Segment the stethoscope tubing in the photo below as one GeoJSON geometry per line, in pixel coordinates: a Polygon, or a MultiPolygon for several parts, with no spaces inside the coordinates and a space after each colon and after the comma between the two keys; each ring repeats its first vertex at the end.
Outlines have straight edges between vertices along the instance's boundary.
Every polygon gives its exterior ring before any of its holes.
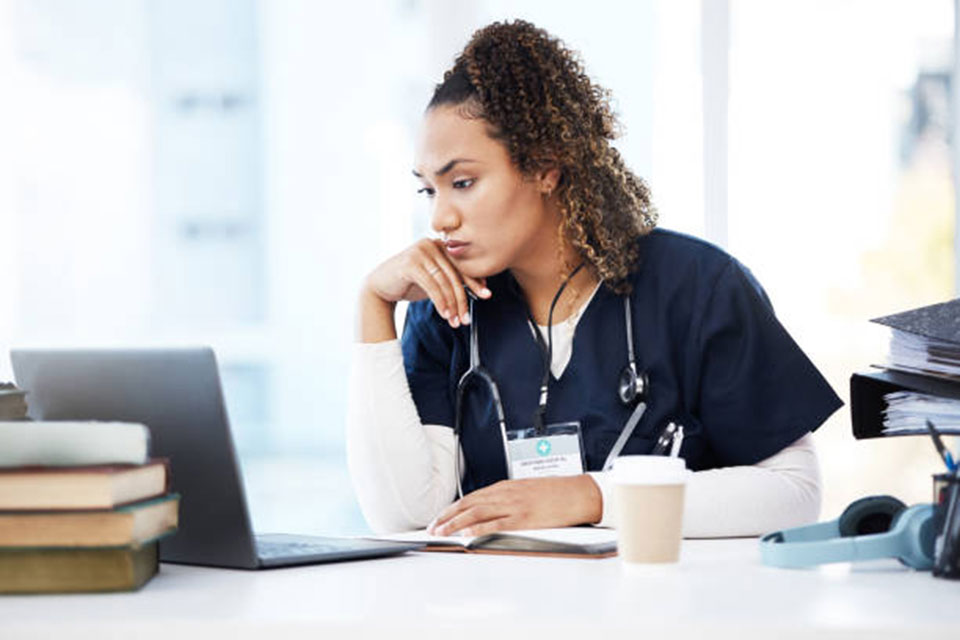
{"type": "Polygon", "coordinates": [[[469,310],[470,316],[474,321],[471,325],[470,332],[470,362],[469,367],[459,380],[457,386],[454,425],[454,443],[455,469],[458,497],[462,499],[463,495],[459,463],[460,457],[459,444],[462,427],[462,409],[465,390],[474,379],[478,378],[485,383],[491,396],[493,405],[497,414],[497,418],[505,452],[508,442],[505,416],[498,387],[493,377],[481,364],[479,355],[478,338],[478,332],[475,322],[474,304],[475,298],[469,290],[469,310]]]}

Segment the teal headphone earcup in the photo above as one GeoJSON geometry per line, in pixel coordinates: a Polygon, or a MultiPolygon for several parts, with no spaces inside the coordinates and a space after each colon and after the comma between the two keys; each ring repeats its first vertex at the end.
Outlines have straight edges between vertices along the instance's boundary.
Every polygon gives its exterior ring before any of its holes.
{"type": "Polygon", "coordinates": [[[839,536],[845,537],[883,533],[892,530],[896,518],[908,509],[906,505],[897,498],[887,495],[879,495],[860,498],[849,505],[840,516],[838,523],[839,536]]]}
{"type": "Polygon", "coordinates": [[[928,570],[932,568],[934,563],[934,552],[937,529],[934,519],[934,508],[932,504],[918,504],[904,510],[896,516],[891,527],[891,533],[897,537],[897,557],[904,564],[917,570],[928,570]]]}

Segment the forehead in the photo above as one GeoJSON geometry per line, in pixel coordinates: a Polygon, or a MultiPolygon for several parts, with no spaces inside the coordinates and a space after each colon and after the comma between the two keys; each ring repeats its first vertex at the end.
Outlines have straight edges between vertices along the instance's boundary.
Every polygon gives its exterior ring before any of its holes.
{"type": "Polygon", "coordinates": [[[469,158],[486,163],[509,162],[509,157],[504,146],[499,142],[488,135],[486,122],[482,119],[463,116],[457,107],[445,105],[431,109],[425,114],[418,133],[415,154],[415,170],[425,176],[430,175],[454,158],[469,158]]]}

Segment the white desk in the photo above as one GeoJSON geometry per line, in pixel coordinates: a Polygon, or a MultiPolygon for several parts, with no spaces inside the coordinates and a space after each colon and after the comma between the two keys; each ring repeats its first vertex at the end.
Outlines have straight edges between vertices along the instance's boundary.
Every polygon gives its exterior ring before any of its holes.
{"type": "Polygon", "coordinates": [[[248,638],[397,638],[561,638],[761,638],[768,640],[787,638],[934,638],[941,640],[960,637],[960,583],[931,578],[929,573],[911,572],[892,560],[814,570],[778,570],[760,565],[756,539],[684,541],[682,564],[673,572],[640,577],[622,574],[617,559],[589,560],[416,553],[388,559],[253,572],[168,565],[138,593],[92,595],[0,597],[0,638],[105,638],[182,640],[196,637],[237,640],[248,638]]]}

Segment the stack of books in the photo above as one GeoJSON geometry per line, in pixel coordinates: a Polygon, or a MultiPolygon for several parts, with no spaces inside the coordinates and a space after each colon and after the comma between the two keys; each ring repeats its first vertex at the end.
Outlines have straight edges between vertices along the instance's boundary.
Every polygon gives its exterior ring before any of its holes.
{"type": "Polygon", "coordinates": [[[854,433],[857,438],[908,435],[929,435],[925,422],[929,419],[940,433],[960,435],[960,299],[878,318],[872,321],[890,328],[890,345],[886,362],[876,366],[877,372],[854,374],[851,379],[851,405],[854,433]]]}
{"type": "Polygon", "coordinates": [[[137,590],[158,572],[158,540],[177,531],[179,496],[170,492],[169,461],[148,458],[149,433],[145,425],[130,423],[0,421],[0,593],[27,593],[137,590]]]}
{"type": "Polygon", "coordinates": [[[0,421],[26,420],[28,409],[25,398],[26,392],[17,388],[13,383],[0,383],[0,421]]]}

